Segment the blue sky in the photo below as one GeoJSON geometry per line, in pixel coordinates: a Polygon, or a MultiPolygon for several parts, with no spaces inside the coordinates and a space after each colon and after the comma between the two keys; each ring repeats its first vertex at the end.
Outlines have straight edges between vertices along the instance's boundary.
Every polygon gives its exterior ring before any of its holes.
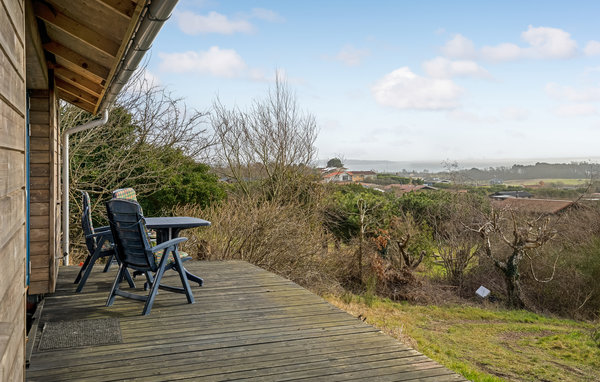
{"type": "Polygon", "coordinates": [[[564,158],[569,159],[599,158],[600,128],[600,2],[590,1],[308,1],[209,1],[180,0],[173,15],[155,41],[148,67],[149,75],[186,99],[189,106],[206,111],[217,95],[225,105],[244,107],[254,98],[263,97],[272,83],[276,69],[281,71],[295,92],[302,108],[315,115],[321,132],[316,143],[320,159],[340,155],[349,159],[406,161],[413,160],[471,160],[564,158]]]}

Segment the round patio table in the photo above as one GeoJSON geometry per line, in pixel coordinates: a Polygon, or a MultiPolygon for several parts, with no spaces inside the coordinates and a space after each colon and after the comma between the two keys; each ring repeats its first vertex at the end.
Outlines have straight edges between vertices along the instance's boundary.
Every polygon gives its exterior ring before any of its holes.
{"type": "MultiPolygon", "coordinates": [[[[186,229],[204,226],[211,226],[210,222],[202,219],[191,217],[146,217],[145,220],[147,228],[157,231],[157,242],[158,244],[178,237],[181,230],[186,229]]],[[[192,274],[184,268],[184,273],[189,280],[196,282],[202,287],[203,282],[202,278],[192,274]]]]}

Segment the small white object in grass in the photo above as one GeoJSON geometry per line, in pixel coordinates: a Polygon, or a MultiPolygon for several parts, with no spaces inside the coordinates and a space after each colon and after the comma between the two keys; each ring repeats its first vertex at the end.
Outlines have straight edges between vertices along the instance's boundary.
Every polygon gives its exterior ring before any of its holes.
{"type": "Polygon", "coordinates": [[[476,293],[479,297],[484,298],[488,297],[490,293],[490,290],[489,290],[483,286],[481,286],[477,289],[476,293]]]}

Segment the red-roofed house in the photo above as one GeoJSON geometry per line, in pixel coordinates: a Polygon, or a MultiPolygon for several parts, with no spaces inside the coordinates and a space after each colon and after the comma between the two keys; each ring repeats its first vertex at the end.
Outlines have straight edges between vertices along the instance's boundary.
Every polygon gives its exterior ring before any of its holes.
{"type": "Polygon", "coordinates": [[[492,200],[492,206],[497,209],[508,209],[528,213],[545,215],[549,215],[561,213],[576,206],[577,204],[569,200],[536,199],[526,198],[510,198],[502,200],[492,200]]]}

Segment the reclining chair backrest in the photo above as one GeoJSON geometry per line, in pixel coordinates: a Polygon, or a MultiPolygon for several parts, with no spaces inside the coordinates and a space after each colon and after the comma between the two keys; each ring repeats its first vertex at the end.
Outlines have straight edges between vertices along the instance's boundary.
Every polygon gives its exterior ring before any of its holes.
{"type": "Polygon", "coordinates": [[[117,254],[121,262],[134,269],[142,271],[150,270],[156,273],[157,267],[154,255],[150,249],[151,247],[145,225],[145,221],[140,207],[138,203],[132,200],[120,199],[112,199],[106,203],[108,219],[116,246],[117,254]]]}
{"type": "Polygon", "coordinates": [[[94,253],[96,249],[97,243],[96,237],[91,237],[95,232],[94,230],[91,213],[90,199],[88,193],[82,190],[82,209],[83,211],[81,220],[82,226],[82,230],[85,237],[86,245],[90,253],[94,253]]]}

